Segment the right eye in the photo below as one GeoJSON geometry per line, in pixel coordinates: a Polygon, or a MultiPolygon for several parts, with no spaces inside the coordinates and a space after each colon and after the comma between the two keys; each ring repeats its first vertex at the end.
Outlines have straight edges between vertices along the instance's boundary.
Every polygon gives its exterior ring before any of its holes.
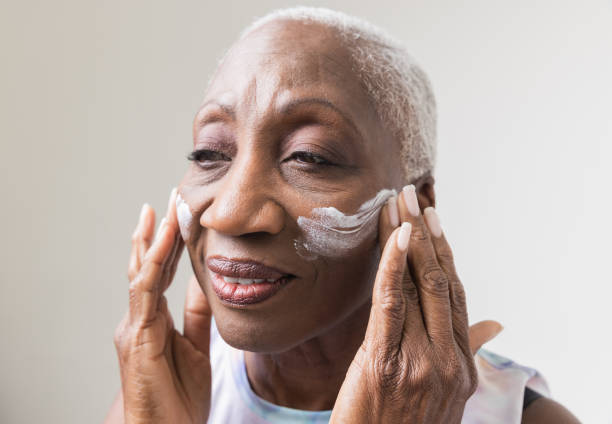
{"type": "Polygon", "coordinates": [[[231,158],[222,153],[221,152],[207,149],[199,149],[191,152],[187,157],[188,160],[196,162],[201,166],[205,167],[214,163],[218,161],[231,161],[231,158]]]}

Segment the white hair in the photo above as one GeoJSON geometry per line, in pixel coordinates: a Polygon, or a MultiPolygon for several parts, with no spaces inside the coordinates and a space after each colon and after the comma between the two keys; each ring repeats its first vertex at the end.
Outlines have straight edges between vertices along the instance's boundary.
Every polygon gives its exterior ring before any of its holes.
{"type": "Polygon", "coordinates": [[[403,45],[383,30],[361,19],[336,11],[324,8],[306,7],[293,7],[276,10],[256,20],[241,32],[240,39],[256,29],[272,21],[281,20],[290,20],[323,25],[336,31],[344,42],[353,60],[353,68],[373,102],[377,114],[382,123],[401,144],[401,160],[404,178],[408,181],[412,181],[426,173],[434,174],[436,154],[436,107],[434,95],[428,78],[403,45]]]}

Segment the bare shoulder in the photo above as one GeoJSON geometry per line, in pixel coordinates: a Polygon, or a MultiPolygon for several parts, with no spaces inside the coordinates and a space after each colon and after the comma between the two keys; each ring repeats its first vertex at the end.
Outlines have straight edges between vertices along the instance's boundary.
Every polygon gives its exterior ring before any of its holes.
{"type": "Polygon", "coordinates": [[[533,401],[524,411],[522,417],[522,424],[575,424],[580,422],[567,408],[552,399],[546,397],[542,397],[533,401]]]}

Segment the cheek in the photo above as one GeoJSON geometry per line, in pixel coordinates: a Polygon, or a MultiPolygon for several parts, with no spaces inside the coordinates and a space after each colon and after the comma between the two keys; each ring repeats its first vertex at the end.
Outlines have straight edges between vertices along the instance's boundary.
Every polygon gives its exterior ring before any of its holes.
{"type": "Polygon", "coordinates": [[[297,221],[302,232],[300,237],[294,241],[294,246],[301,257],[307,260],[314,260],[321,256],[329,258],[340,258],[350,255],[353,250],[361,245],[375,233],[378,227],[378,216],[387,199],[397,193],[392,189],[382,189],[375,196],[362,204],[355,215],[346,215],[333,207],[326,207],[313,209],[309,218],[300,216],[297,221]]]}
{"type": "Polygon", "coordinates": [[[183,199],[179,192],[176,199],[176,208],[178,224],[180,229],[181,236],[186,243],[190,236],[190,231],[192,224],[193,220],[193,216],[187,204],[183,199]]]}

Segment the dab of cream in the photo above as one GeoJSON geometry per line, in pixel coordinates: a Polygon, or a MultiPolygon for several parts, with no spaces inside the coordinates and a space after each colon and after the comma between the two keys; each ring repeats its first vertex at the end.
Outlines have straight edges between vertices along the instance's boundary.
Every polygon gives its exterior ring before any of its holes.
{"type": "Polygon", "coordinates": [[[379,212],[388,198],[398,193],[393,189],[382,189],[372,198],[363,203],[354,215],[346,215],[334,207],[324,207],[312,209],[310,218],[299,216],[297,222],[303,233],[299,238],[294,240],[294,245],[299,255],[308,260],[315,260],[318,256],[333,257],[341,257],[349,250],[359,245],[377,229],[379,212]]]}
{"type": "Polygon", "coordinates": [[[176,202],[176,206],[177,218],[181,235],[184,241],[187,241],[189,238],[191,225],[193,218],[193,216],[186,202],[181,197],[180,193],[177,193],[176,202]]]}

